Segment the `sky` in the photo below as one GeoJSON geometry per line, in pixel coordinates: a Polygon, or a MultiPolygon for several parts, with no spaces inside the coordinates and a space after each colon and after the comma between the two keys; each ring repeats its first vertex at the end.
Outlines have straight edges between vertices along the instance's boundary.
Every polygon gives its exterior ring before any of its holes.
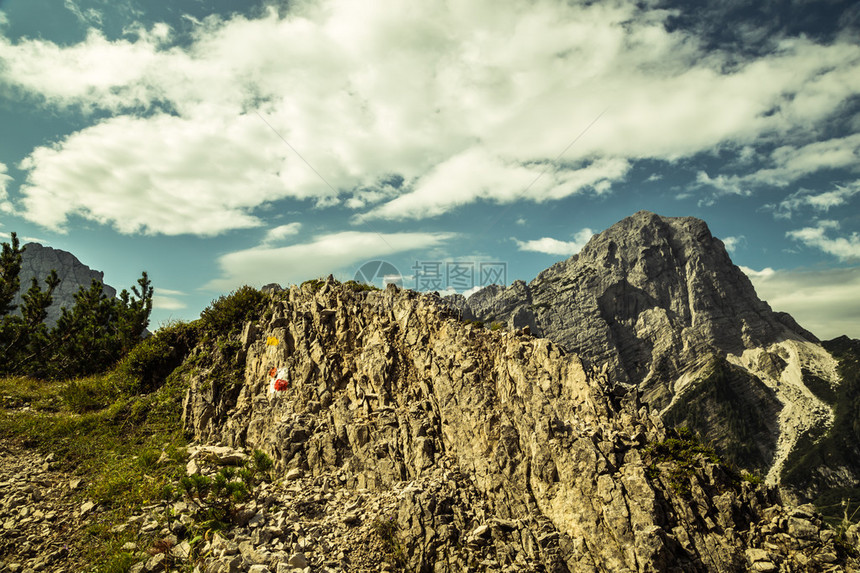
{"type": "Polygon", "coordinates": [[[629,1],[465,0],[431,2],[374,0],[270,1],[0,0],[0,232],[72,252],[118,289],[129,288],[145,269],[157,288],[151,326],[196,318],[209,302],[242,285],[293,284],[330,274],[341,280],[400,272],[404,287],[469,293],[491,282],[529,281],[551,264],[578,252],[590,236],[639,210],[703,218],[753,282],[760,296],[823,339],[845,334],[860,337],[860,3],[798,0],[629,1]]]}

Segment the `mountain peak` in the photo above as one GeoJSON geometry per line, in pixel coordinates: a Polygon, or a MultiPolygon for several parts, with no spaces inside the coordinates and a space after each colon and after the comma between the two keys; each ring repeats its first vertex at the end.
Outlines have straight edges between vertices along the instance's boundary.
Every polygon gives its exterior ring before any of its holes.
{"type": "Polygon", "coordinates": [[[103,292],[110,298],[116,297],[116,290],[103,282],[104,272],[92,269],[83,263],[72,253],[33,242],[24,245],[20,275],[20,289],[13,304],[20,305],[22,302],[22,296],[30,286],[32,278],[37,278],[44,289],[44,281],[51,270],[55,270],[61,281],[53,294],[53,303],[48,309],[48,315],[45,321],[47,325],[53,326],[59,318],[63,307],[70,309],[75,305],[75,295],[81,287],[89,288],[94,279],[103,283],[103,292]]]}
{"type": "Polygon", "coordinates": [[[482,321],[506,323],[512,329],[528,325],[532,333],[552,339],[594,368],[605,369],[609,380],[642,390],[643,399],[679,425],[690,425],[723,447],[723,453],[743,466],[770,470],[775,482],[779,467],[799,435],[825,424],[829,409],[807,391],[799,377],[787,373],[804,369],[820,371],[826,380],[836,379],[829,355],[819,347],[817,339],[784,313],[777,313],[758,297],[750,280],[732,261],[722,241],[713,236],[705,221],[692,217],[665,217],[641,210],[593,236],[578,254],[541,272],[530,284],[479,293],[466,301],[464,313],[482,321]],[[716,395],[732,399],[745,414],[738,431],[729,431],[719,417],[728,417],[716,395]],[[783,403],[793,405],[783,413],[783,403]]]}

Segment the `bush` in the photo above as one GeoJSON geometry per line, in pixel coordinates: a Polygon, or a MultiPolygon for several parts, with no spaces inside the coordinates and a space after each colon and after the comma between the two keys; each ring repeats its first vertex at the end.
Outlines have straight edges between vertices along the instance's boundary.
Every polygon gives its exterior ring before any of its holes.
{"type": "Polygon", "coordinates": [[[214,338],[223,335],[229,337],[237,334],[245,322],[258,319],[269,299],[268,295],[252,287],[245,285],[227,295],[222,296],[212,302],[201,314],[200,322],[204,337],[210,337],[214,338]]]}
{"type": "Polygon", "coordinates": [[[199,337],[197,323],[177,322],[160,329],[152,336],[146,339],[133,349],[122,361],[117,368],[116,375],[127,377],[128,390],[134,393],[151,391],[159,386],[182,362],[189,352],[196,344],[199,337]]]}
{"type": "Polygon", "coordinates": [[[310,289],[312,294],[317,293],[322,287],[325,283],[325,281],[321,279],[312,279],[302,282],[301,286],[303,289],[307,284],[310,289]]]}
{"type": "Polygon", "coordinates": [[[661,463],[669,463],[673,466],[669,473],[669,479],[672,487],[679,495],[686,495],[690,494],[689,483],[689,476],[693,475],[700,456],[713,463],[721,463],[713,448],[700,442],[697,436],[689,428],[681,427],[674,430],[674,435],[662,441],[650,444],[645,448],[645,459],[649,464],[645,474],[652,479],[657,477],[660,473],[657,465],[661,463]]]}
{"type": "Polygon", "coordinates": [[[364,283],[360,283],[354,280],[349,280],[343,284],[345,287],[355,292],[374,291],[380,291],[381,289],[371,284],[364,283]]]}

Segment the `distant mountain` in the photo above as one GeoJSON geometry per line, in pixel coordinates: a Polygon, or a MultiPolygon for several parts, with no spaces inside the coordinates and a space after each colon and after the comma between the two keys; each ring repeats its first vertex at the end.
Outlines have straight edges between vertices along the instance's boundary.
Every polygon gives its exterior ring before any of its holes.
{"type": "MultiPolygon", "coordinates": [[[[519,281],[506,288],[491,286],[466,299],[456,296],[449,299],[467,318],[503,323],[514,329],[528,326],[533,334],[546,337],[581,356],[585,363],[621,387],[638,386],[643,401],[659,412],[665,422],[697,430],[731,461],[747,469],[763,471],[771,482],[777,482],[785,462],[798,444],[806,445],[827,432],[834,418],[832,399],[840,383],[837,362],[814,335],[799,326],[789,314],[775,312],[759,298],[747,276],[732,263],[723,243],[712,235],[705,222],[694,218],[668,218],[641,210],[592,238],[580,253],[543,271],[529,284],[519,281]]],[[[856,482],[857,470],[846,480],[856,482]]]]}
{"type": "MultiPolygon", "coordinates": [[[[75,295],[81,287],[89,288],[94,279],[103,283],[104,273],[93,269],[82,263],[71,253],[34,243],[27,243],[24,248],[20,277],[20,291],[14,302],[17,306],[21,304],[21,295],[30,288],[32,278],[36,277],[44,289],[44,281],[52,269],[56,271],[61,282],[53,293],[53,304],[49,308],[46,323],[49,327],[55,325],[61,314],[61,307],[71,309],[75,303],[75,295]]],[[[103,292],[110,298],[116,297],[116,291],[113,287],[103,284],[103,292]]]]}

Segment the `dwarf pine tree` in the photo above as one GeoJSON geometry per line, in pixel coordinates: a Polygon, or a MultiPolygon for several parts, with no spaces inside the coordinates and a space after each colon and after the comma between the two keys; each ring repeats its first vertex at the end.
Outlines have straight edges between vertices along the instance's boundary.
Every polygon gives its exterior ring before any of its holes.
{"type": "Polygon", "coordinates": [[[104,295],[102,282],[93,281],[89,289],[82,287],[75,296],[75,305],[70,309],[64,308],[56,325],[50,330],[45,323],[48,308],[53,302],[53,292],[61,281],[53,269],[45,280],[45,289],[35,277],[29,289],[22,297],[21,312],[13,314],[18,307],[12,303],[20,287],[19,276],[24,248],[20,247],[17,236],[11,233],[11,244],[3,242],[0,254],[0,373],[33,376],[43,378],[62,379],[97,373],[111,368],[139,342],[146,330],[152,308],[153,287],[145,271],[131,293],[124,289],[116,299],[104,295]]]}

